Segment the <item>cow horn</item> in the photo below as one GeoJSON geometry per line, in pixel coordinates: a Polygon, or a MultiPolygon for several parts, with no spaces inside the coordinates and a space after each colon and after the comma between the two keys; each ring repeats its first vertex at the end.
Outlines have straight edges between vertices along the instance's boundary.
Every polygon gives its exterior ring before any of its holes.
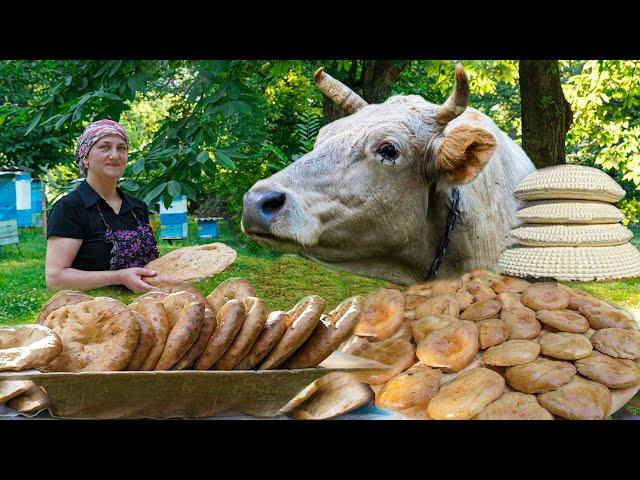
{"type": "Polygon", "coordinates": [[[440,125],[445,125],[450,121],[462,114],[467,107],[469,98],[469,85],[467,75],[461,64],[456,64],[455,71],[455,83],[453,91],[443,105],[439,106],[436,111],[436,120],[440,125]]]}
{"type": "Polygon", "coordinates": [[[350,114],[355,112],[369,104],[351,89],[325,72],[321,66],[314,74],[314,80],[317,86],[322,92],[327,97],[350,114]]]}

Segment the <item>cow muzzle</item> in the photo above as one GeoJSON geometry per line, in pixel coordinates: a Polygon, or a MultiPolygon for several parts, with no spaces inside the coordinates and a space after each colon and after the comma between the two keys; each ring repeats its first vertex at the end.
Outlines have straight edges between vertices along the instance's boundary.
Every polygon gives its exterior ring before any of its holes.
{"type": "Polygon", "coordinates": [[[287,196],[285,193],[276,191],[257,191],[251,190],[244,196],[243,203],[242,226],[247,235],[255,234],[260,235],[272,235],[271,228],[278,214],[284,206],[287,200],[287,196]]]}

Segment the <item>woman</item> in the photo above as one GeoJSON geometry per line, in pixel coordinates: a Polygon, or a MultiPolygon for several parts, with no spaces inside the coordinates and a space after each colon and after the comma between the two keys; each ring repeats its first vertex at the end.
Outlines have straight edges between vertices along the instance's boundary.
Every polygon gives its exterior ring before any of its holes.
{"type": "Polygon", "coordinates": [[[80,183],[76,189],[55,203],[48,218],[47,249],[45,272],[46,283],[49,290],[70,289],[90,289],[111,285],[123,285],[135,292],[147,291],[152,288],[142,277],[156,275],[153,271],[141,267],[159,256],[148,218],[148,208],[145,203],[125,193],[116,186],[128,160],[128,137],[123,128],[116,122],[109,120],[100,120],[88,125],[78,140],[75,152],[77,164],[86,180],[80,183]]]}

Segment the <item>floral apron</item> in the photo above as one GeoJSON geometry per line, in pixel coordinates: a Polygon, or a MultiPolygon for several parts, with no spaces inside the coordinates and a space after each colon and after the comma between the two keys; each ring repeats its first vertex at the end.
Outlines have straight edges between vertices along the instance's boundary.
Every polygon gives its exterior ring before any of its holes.
{"type": "Polygon", "coordinates": [[[105,241],[112,242],[113,246],[110,255],[110,270],[117,270],[135,267],[143,267],[152,260],[158,258],[159,254],[151,228],[148,224],[139,222],[132,207],[131,212],[136,220],[137,224],[137,228],[128,230],[124,229],[118,230],[114,230],[109,226],[104,217],[98,204],[98,210],[103,222],[105,226],[105,241]]]}

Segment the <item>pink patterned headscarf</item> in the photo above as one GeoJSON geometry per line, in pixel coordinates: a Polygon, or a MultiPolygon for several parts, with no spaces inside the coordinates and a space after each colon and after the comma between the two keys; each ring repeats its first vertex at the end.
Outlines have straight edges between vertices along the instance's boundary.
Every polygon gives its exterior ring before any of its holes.
{"type": "Polygon", "coordinates": [[[123,138],[128,146],[128,137],[122,126],[117,122],[107,119],[103,119],[89,124],[78,138],[75,153],[77,164],[83,174],[87,175],[87,170],[84,164],[84,160],[92,147],[99,139],[107,135],[114,134],[118,135],[123,138]]]}

